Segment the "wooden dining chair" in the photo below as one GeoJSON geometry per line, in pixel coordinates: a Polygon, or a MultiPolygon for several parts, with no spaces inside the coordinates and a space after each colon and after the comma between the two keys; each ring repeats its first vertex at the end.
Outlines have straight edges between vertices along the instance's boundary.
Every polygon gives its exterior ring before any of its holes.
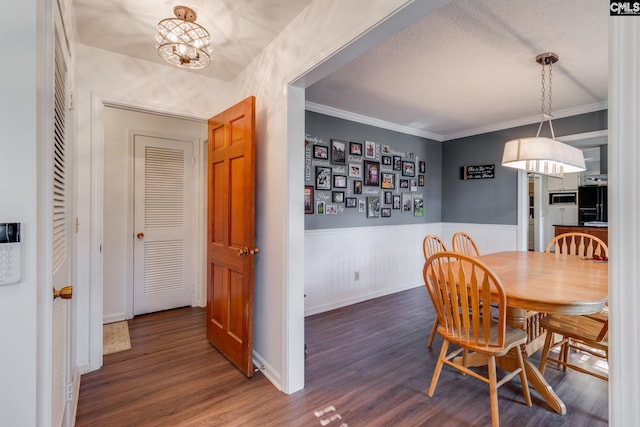
{"type": "Polygon", "coordinates": [[[557,255],[570,255],[579,256],[585,258],[599,258],[604,260],[608,259],[608,249],[606,244],[599,238],[589,234],[578,232],[571,232],[557,235],[548,243],[545,252],[550,253],[554,253],[557,255]]]}
{"type": "MultiPolygon", "coordinates": [[[[541,326],[547,330],[547,334],[540,361],[540,371],[544,373],[547,362],[551,361],[563,367],[563,372],[570,368],[605,380],[609,377],[594,371],[586,369],[571,362],[570,357],[571,350],[578,350],[608,360],[608,317],[601,314],[579,315],[568,315],[550,314],[540,320],[541,326]],[[557,359],[549,357],[550,351],[559,347],[560,351],[557,359]],[[560,336],[560,341],[552,342],[556,335],[560,336]]],[[[589,234],[577,232],[570,232],[557,235],[547,244],[546,252],[558,255],[573,256],[578,256],[582,258],[607,261],[608,257],[608,246],[599,238],[589,234]]]]}
{"type": "Polygon", "coordinates": [[[492,425],[499,426],[499,418],[497,388],[519,374],[525,403],[531,407],[531,401],[521,347],[527,340],[526,332],[522,329],[506,326],[506,295],[501,281],[486,264],[476,258],[456,252],[441,252],[433,255],[426,262],[423,271],[424,280],[439,321],[438,332],[444,339],[428,392],[429,398],[433,395],[444,364],[448,365],[489,385],[492,425]],[[485,356],[488,366],[488,377],[484,376],[453,360],[464,351],[476,353],[478,357],[485,356]],[[503,356],[510,352],[514,354],[517,367],[498,381],[496,371],[496,357],[503,356]],[[497,319],[490,315],[492,301],[497,307],[497,319]],[[460,347],[448,354],[450,343],[460,347]]]}
{"type": "Polygon", "coordinates": [[[570,355],[572,349],[587,353],[608,361],[608,317],[604,316],[574,315],[566,315],[554,314],[542,318],[540,323],[547,330],[547,334],[541,356],[539,370],[543,375],[547,364],[549,360],[562,367],[565,372],[569,368],[608,381],[608,376],[593,369],[589,369],[587,364],[581,365],[572,362],[570,355]],[[558,347],[560,349],[558,357],[549,357],[551,350],[558,347]],[[552,343],[554,333],[563,336],[560,341],[552,343]]]}
{"type": "Polygon", "coordinates": [[[476,244],[469,234],[465,232],[459,231],[454,234],[452,238],[452,251],[476,257],[481,255],[478,249],[476,244]]]}
{"type": "MultiPolygon", "coordinates": [[[[435,235],[431,234],[426,236],[423,240],[423,252],[425,261],[431,256],[436,253],[440,252],[444,252],[447,250],[445,245],[441,238],[435,235]]],[[[437,331],[438,323],[438,319],[436,315],[430,334],[428,341],[428,347],[431,348],[437,331]]]]}

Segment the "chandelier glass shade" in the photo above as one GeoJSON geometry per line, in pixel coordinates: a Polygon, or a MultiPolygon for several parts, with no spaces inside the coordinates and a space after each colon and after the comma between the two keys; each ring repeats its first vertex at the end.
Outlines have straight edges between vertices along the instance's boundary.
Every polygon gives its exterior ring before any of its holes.
{"type": "Polygon", "coordinates": [[[542,65],[542,97],[541,120],[536,136],[511,140],[505,143],[502,161],[503,166],[524,170],[531,173],[557,177],[562,177],[564,173],[580,172],[586,170],[583,152],[579,149],[564,143],[556,141],[551,120],[551,65],[559,60],[555,53],[544,53],[536,57],[536,62],[542,65]],[[548,120],[552,138],[540,137],[540,132],[545,121],[548,120]],[[549,76],[548,91],[545,91],[545,66],[549,69],[549,76]],[[548,110],[545,110],[546,93],[548,93],[548,110]]]}
{"type": "Polygon", "coordinates": [[[158,23],[156,37],[157,47],[159,55],[166,61],[181,68],[198,69],[204,68],[210,64],[211,60],[212,50],[209,32],[203,27],[195,22],[196,18],[196,13],[190,8],[183,6],[176,6],[174,9],[175,18],[171,18],[163,19],[158,23]]]}

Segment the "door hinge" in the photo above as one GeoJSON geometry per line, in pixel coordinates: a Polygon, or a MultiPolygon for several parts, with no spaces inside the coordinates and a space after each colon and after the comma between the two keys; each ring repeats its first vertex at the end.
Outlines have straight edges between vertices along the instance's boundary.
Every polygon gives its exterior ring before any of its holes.
{"type": "Polygon", "coordinates": [[[69,110],[74,110],[75,108],[74,101],[74,97],[73,92],[70,92],[69,95],[69,110]]]}
{"type": "Polygon", "coordinates": [[[79,230],[79,219],[76,215],[75,222],[75,233],[77,234],[79,230]]]}
{"type": "Polygon", "coordinates": [[[67,383],[66,386],[66,394],[65,398],[66,402],[70,402],[72,400],[73,394],[73,387],[72,383],[67,383]]]}

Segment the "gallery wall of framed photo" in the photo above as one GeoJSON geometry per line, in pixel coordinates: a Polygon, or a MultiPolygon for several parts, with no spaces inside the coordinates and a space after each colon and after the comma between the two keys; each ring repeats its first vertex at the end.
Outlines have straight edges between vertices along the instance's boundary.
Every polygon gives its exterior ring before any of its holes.
{"type": "Polygon", "coordinates": [[[305,229],[315,229],[437,222],[441,221],[441,181],[442,145],[437,141],[318,113],[306,111],[304,207],[305,211],[305,229]]]}

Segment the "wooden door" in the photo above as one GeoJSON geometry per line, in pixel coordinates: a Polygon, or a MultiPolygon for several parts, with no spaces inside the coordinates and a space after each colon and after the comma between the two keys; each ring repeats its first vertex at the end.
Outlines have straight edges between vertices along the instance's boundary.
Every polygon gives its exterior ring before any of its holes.
{"type": "Polygon", "coordinates": [[[257,251],[254,245],[255,164],[255,97],[250,97],[208,120],[208,218],[207,261],[207,337],[210,342],[248,377],[253,375],[252,355],[253,331],[254,256],[257,251]]]}
{"type": "Polygon", "coordinates": [[[192,217],[193,195],[193,144],[189,141],[135,134],[134,139],[134,251],[134,283],[133,314],[137,315],[190,305],[193,291],[192,243],[193,235],[192,217]]]}

